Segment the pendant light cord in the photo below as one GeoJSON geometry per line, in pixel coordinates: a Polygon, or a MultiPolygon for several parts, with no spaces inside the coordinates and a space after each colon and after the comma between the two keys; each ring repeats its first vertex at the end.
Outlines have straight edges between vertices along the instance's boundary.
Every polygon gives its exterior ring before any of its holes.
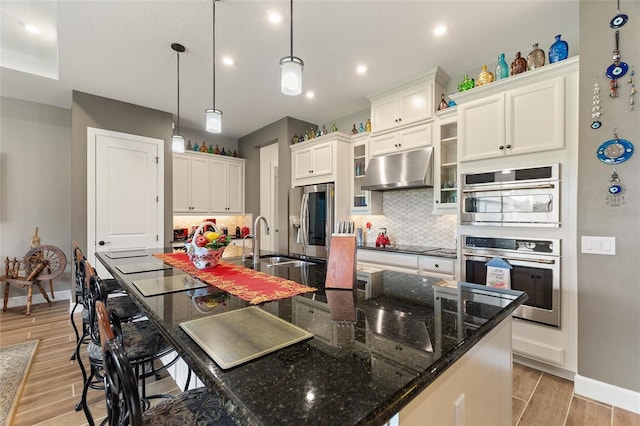
{"type": "Polygon", "coordinates": [[[290,0],[290,56],[293,57],[293,0],[290,0]]]}
{"type": "Polygon", "coordinates": [[[213,22],[212,29],[213,27],[212,54],[212,58],[213,64],[212,68],[213,72],[212,71],[213,94],[213,108],[215,111],[215,94],[216,90],[215,75],[216,52],[215,33],[215,26],[216,18],[215,6],[216,0],[212,0],[213,4],[212,22],[213,22]]]}
{"type": "Polygon", "coordinates": [[[180,60],[179,58],[180,52],[176,50],[177,58],[177,132],[176,134],[180,135],[180,63],[179,65],[180,60]]]}

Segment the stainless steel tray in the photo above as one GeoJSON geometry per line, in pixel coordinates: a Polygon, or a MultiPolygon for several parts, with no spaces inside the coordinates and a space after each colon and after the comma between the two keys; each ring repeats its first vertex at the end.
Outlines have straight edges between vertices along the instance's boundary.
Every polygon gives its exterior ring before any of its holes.
{"type": "Polygon", "coordinates": [[[147,297],[199,288],[207,287],[207,284],[201,281],[195,279],[187,275],[176,275],[172,276],[162,277],[133,281],[133,283],[143,296],[147,297]]]}
{"type": "Polygon", "coordinates": [[[180,327],[222,368],[227,369],[247,362],[264,355],[312,337],[312,334],[257,307],[247,307],[199,319],[180,323],[180,327]]]}

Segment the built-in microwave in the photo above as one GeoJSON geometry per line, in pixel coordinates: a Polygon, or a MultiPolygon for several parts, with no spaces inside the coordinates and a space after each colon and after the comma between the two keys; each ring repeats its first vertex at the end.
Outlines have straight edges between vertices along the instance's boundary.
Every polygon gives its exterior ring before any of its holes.
{"type": "Polygon", "coordinates": [[[468,173],[462,175],[462,180],[460,212],[460,224],[465,225],[513,226],[535,226],[560,227],[560,191],[559,164],[516,169],[509,169],[478,173],[468,173]]]}

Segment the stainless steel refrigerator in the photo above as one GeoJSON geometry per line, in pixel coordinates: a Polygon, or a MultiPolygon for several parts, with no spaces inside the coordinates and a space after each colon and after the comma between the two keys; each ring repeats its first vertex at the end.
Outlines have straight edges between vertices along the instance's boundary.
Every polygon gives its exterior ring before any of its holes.
{"type": "Polygon", "coordinates": [[[334,224],[334,184],[320,184],[293,188],[289,190],[289,252],[302,255],[324,258],[328,257],[329,246],[334,224]]]}

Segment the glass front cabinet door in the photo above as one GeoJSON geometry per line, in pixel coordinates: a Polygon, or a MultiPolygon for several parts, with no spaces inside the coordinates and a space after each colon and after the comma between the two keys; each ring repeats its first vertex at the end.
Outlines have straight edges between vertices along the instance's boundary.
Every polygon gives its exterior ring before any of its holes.
{"type": "Polygon", "coordinates": [[[363,191],[361,187],[366,171],[369,159],[369,133],[361,133],[352,136],[351,141],[352,148],[351,153],[351,214],[382,214],[382,193],[375,191],[363,191]]]}

